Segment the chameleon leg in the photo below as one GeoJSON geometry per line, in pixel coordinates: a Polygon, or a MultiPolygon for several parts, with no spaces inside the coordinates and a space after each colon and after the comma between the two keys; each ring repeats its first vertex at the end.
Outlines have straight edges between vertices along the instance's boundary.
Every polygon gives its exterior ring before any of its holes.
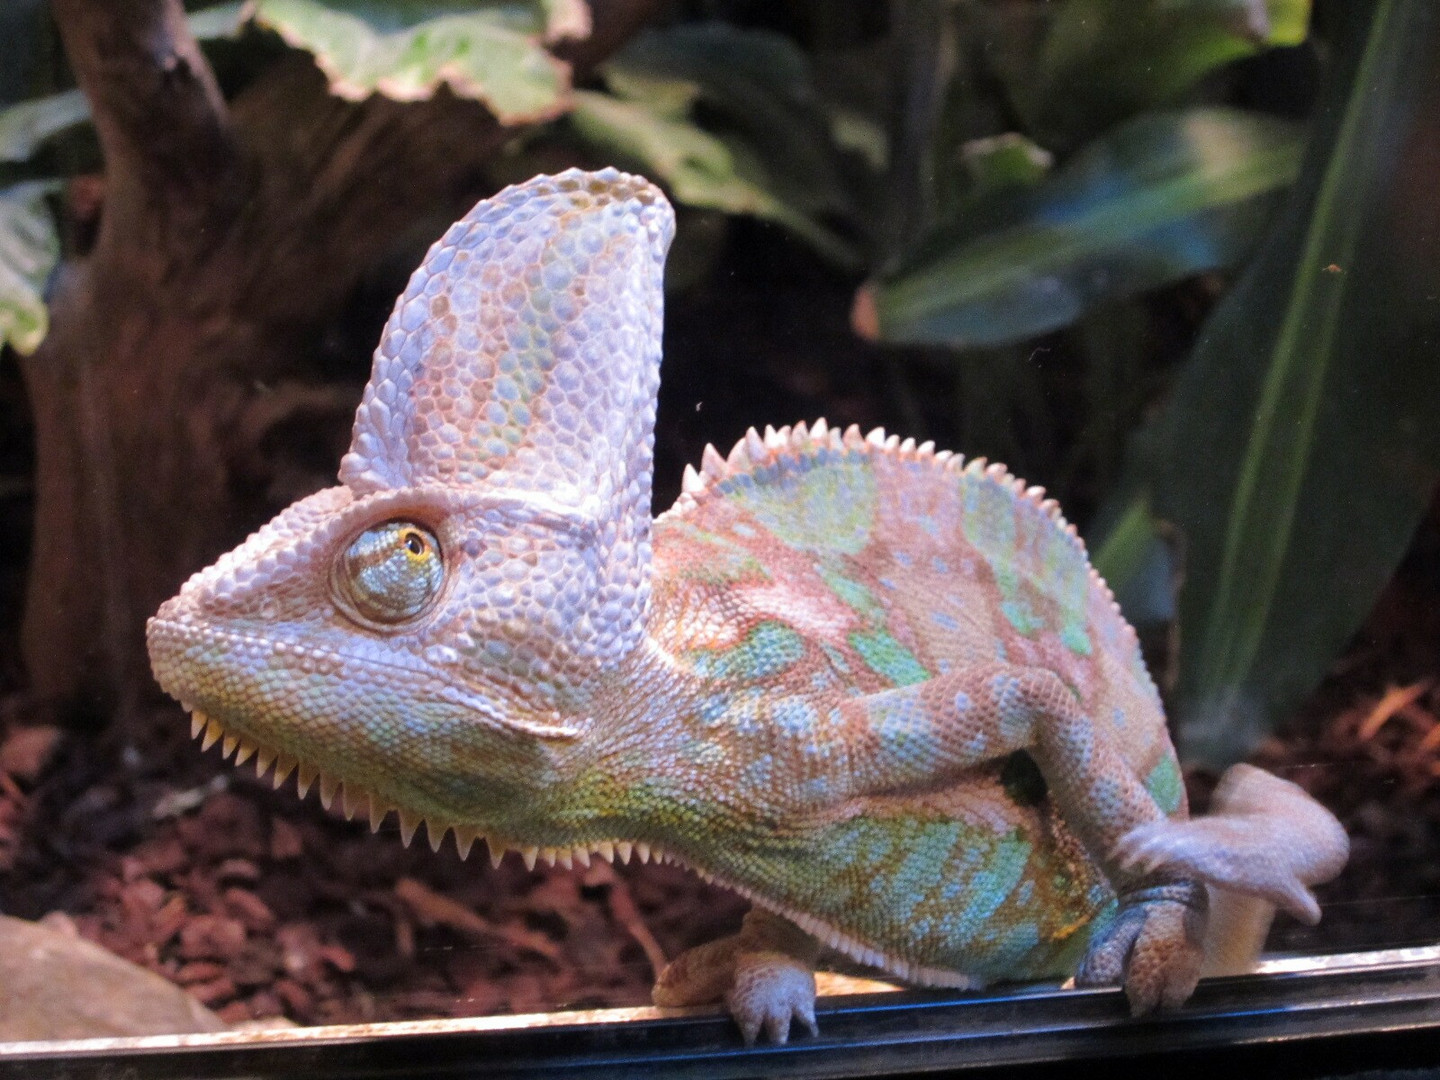
{"type": "Polygon", "coordinates": [[[762,1028],[773,1042],[786,1043],[792,1020],[798,1021],[812,1034],[816,1034],[814,965],[819,953],[819,943],[787,920],[759,909],[749,911],[739,933],[687,950],[661,972],[652,994],[655,1005],[664,1007],[705,1004],[723,1000],[739,1025],[747,1045],[753,1045],[762,1028]]]}
{"type": "Polygon", "coordinates": [[[1208,896],[1189,863],[1172,865],[1165,852],[1167,818],[1125,759],[1105,726],[1094,724],[1062,681],[1049,671],[995,664],[844,702],[838,711],[852,744],[862,748],[851,756],[849,782],[861,792],[943,784],[962,770],[1023,749],[1033,756],[1064,819],[1100,863],[1118,893],[1120,910],[1110,927],[1095,941],[1078,974],[1085,984],[1123,983],[1134,1013],[1181,1004],[1195,988],[1202,962],[1208,896]],[[1116,850],[1128,836],[1159,836],[1153,858],[1117,859],[1116,850]]]}
{"type": "Polygon", "coordinates": [[[1319,908],[1306,886],[1330,879],[1342,869],[1348,854],[1348,839],[1336,818],[1295,785],[1243,763],[1228,770],[1213,795],[1210,815],[1198,819],[1157,821],[1135,828],[1118,842],[1117,859],[1132,870],[1151,870],[1183,877],[1172,884],[1127,892],[1121,899],[1121,911],[1107,933],[1093,944],[1076,977],[1080,985],[1108,985],[1121,971],[1135,1012],[1182,1002],[1201,972],[1184,969],[1206,929],[1202,915],[1207,905],[1221,916],[1200,949],[1206,973],[1232,973],[1254,969],[1275,905],[1312,924],[1319,919],[1319,908]],[[1167,952],[1178,940],[1191,945],[1172,960],[1167,952]]]}
{"type": "Polygon", "coordinates": [[[845,795],[864,795],[917,787],[943,786],[964,771],[1023,749],[1032,755],[1065,819],[1112,879],[1121,882],[1132,876],[1112,856],[1119,841],[1137,827],[1165,820],[1165,815],[1120,752],[1108,728],[1093,723],[1069,688],[1051,671],[993,663],[907,686],[848,700],[839,705],[837,718],[851,754],[841,786],[845,795]]]}
{"type": "Polygon", "coordinates": [[[1222,780],[1211,817],[1169,820],[1119,752],[1107,727],[1092,723],[1068,688],[1052,672],[996,664],[848,701],[837,710],[854,750],[847,779],[853,795],[944,783],[959,771],[1021,749],[1033,755],[1064,818],[1099,863],[1119,894],[1120,914],[1094,943],[1078,975],[1087,984],[1111,983],[1122,977],[1135,1013],[1177,1004],[1188,997],[1200,975],[1208,903],[1205,884],[1282,908],[1310,923],[1320,914],[1308,886],[1333,877],[1345,863],[1349,842],[1333,816],[1296,786],[1249,766],[1236,766],[1222,780]]]}

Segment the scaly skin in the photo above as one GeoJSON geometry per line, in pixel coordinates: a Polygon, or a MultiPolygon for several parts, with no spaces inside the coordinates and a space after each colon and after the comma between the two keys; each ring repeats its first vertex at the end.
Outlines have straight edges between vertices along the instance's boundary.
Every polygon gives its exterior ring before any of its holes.
{"type": "Polygon", "coordinates": [[[337,486],[300,501],[183,588],[149,623],[151,661],[161,685],[195,713],[195,733],[306,788],[318,776],[327,806],[342,784],[347,809],[398,810],[406,842],[423,818],[435,846],[450,828],[462,853],[482,834],[495,855],[518,846],[529,862],[658,852],[742,892],[758,905],[740,934],[681,956],[655,988],[661,1005],[726,1000],[747,1037],[786,1038],[792,1017],[814,1029],[812,966],[821,943],[914,982],[956,986],[1076,973],[1082,982],[1123,982],[1137,1012],[1184,1001],[1199,974],[1208,884],[1318,918],[1307,886],[1339,872],[1347,841],[1332,817],[1296,788],[1254,769],[1232,776],[1222,815],[1189,822],[1176,760],[1134,637],[1055,504],[995,467],[883,436],[812,425],[749,433],[724,460],[710,447],[674,509],[649,520],[652,433],[660,351],[662,266],[674,223],[664,196],[638,177],[571,172],[506,189],[451,228],[415,274],[384,333],[337,486]]]}

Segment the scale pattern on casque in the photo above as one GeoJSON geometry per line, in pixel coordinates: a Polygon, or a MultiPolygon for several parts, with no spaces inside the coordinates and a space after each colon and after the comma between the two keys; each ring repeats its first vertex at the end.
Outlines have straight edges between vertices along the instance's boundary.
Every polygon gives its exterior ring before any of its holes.
{"type": "Polygon", "coordinates": [[[756,901],[741,933],[684,954],[661,975],[655,998],[662,1005],[726,1000],[746,1034],[785,1038],[793,1017],[813,1028],[813,964],[821,944],[915,982],[951,985],[1076,973],[1084,983],[1123,982],[1137,1011],[1184,1001],[1199,974],[1207,884],[1317,918],[1309,886],[1339,872],[1347,845],[1336,821],[1295,786],[1245,766],[1226,775],[1213,816],[1191,820],[1159,700],[1131,631],[1054,502],[994,466],[896,438],[815,424],[747,432],[727,457],[708,447],[674,508],[652,523],[649,512],[665,257],[674,221],[663,195],[646,181],[609,170],[537,178],[481,203],[434,245],[401,297],[382,338],[337,486],[303,499],[187,583],[148,625],[155,676],[195,717],[194,734],[281,780],[290,774],[378,824],[393,808],[407,843],[423,819],[435,847],[450,829],[462,854],[482,835],[495,858],[516,847],[528,863],[657,856],[682,862],[756,901]]]}

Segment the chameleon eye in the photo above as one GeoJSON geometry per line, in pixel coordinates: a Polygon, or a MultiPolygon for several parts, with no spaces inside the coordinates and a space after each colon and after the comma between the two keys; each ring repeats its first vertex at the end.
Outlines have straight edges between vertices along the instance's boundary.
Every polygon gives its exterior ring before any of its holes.
{"type": "Polygon", "coordinates": [[[373,622],[389,624],[413,618],[424,612],[439,591],[444,577],[444,566],[438,541],[428,529],[410,521],[391,521],[365,530],[350,544],[336,564],[335,585],[342,599],[363,618],[373,622]]]}

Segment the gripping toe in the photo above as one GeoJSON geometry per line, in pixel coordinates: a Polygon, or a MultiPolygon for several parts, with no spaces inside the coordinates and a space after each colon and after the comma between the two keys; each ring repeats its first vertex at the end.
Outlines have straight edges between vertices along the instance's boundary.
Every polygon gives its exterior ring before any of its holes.
{"type": "Polygon", "coordinates": [[[1076,976],[1077,985],[1088,986],[1123,984],[1133,1015],[1143,1015],[1159,1009],[1177,1008],[1191,995],[1200,976],[1207,899],[1204,886],[1197,882],[1177,881],[1135,890],[1123,896],[1117,917],[1089,949],[1076,976]]]}
{"type": "Polygon", "coordinates": [[[813,939],[785,919],[754,909],[746,917],[741,932],[686,951],[661,972],[652,995],[655,1004],[662,1007],[707,1004],[723,1000],[739,1026],[746,1044],[752,1046],[762,1031],[776,1044],[787,1043],[792,1023],[797,1022],[813,1035],[818,1032],[815,1014],[816,987],[813,969],[819,946],[813,939]]]}
{"type": "Polygon", "coordinates": [[[762,1029],[770,1041],[779,1044],[787,1043],[792,1021],[798,1021],[813,1035],[818,1033],[815,1015],[816,988],[813,971],[780,952],[744,954],[737,963],[734,981],[725,996],[726,1003],[740,1028],[747,1045],[753,1045],[762,1029]]]}

